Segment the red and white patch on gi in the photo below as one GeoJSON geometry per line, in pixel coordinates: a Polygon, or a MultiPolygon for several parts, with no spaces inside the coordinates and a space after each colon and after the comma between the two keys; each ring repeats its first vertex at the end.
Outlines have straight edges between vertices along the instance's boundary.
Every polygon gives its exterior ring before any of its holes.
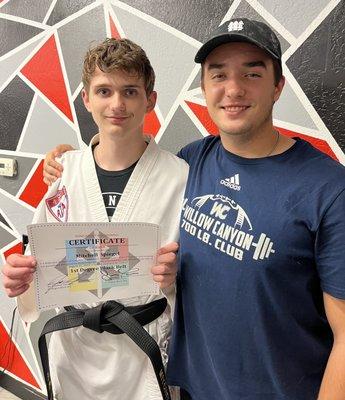
{"type": "Polygon", "coordinates": [[[67,222],[68,216],[68,205],[69,207],[67,191],[64,185],[55,195],[45,200],[46,204],[47,207],[49,211],[54,217],[56,219],[61,222],[67,222]]]}

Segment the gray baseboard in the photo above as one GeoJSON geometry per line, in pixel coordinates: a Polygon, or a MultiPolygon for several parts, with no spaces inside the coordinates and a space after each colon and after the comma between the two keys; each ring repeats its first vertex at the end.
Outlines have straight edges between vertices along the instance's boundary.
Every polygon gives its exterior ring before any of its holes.
{"type": "Polygon", "coordinates": [[[21,399],[26,400],[46,400],[46,396],[45,396],[31,387],[23,383],[4,373],[4,374],[0,375],[0,387],[2,387],[13,394],[21,399]]]}

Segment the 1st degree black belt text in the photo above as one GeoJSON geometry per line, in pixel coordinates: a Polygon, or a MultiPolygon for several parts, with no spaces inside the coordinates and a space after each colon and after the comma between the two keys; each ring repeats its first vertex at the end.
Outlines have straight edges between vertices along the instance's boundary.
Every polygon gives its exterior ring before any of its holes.
{"type": "Polygon", "coordinates": [[[39,339],[39,349],[48,395],[48,400],[53,400],[53,392],[50,374],[48,353],[45,335],[57,331],[82,326],[97,332],[101,333],[105,331],[114,334],[127,334],[137,346],[145,352],[150,359],[164,400],[171,400],[169,389],[166,381],[166,377],[159,347],[156,342],[143,327],[160,316],[166,308],[167,302],[166,297],[144,305],[124,307],[122,304],[115,301],[107,301],[94,308],[82,309],[77,309],[73,307],[67,307],[68,311],[60,314],[47,321],[43,329],[39,339]]]}

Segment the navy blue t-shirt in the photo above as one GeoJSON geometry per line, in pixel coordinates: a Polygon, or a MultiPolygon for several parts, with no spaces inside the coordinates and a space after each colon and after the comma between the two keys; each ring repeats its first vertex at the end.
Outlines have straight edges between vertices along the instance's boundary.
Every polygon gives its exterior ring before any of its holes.
{"type": "Polygon", "coordinates": [[[279,155],[257,159],[246,159],[227,152],[217,137],[207,137],[181,149],[180,156],[188,162],[190,169],[181,219],[180,240],[180,264],[177,282],[178,292],[172,345],[168,368],[168,384],[180,386],[189,392],[193,400],[315,400],[317,395],[333,341],[332,332],[326,318],[323,303],[323,291],[345,300],[345,168],[304,141],[298,139],[290,149],[279,155]]]}

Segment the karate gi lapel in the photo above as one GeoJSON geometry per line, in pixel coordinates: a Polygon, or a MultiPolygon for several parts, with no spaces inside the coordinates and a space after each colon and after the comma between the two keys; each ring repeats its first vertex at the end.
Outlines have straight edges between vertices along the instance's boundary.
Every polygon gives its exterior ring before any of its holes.
{"type": "Polygon", "coordinates": [[[91,220],[95,222],[109,222],[100,187],[96,171],[95,164],[93,156],[92,147],[95,144],[99,141],[99,136],[97,133],[92,139],[87,150],[84,154],[82,162],[82,172],[85,182],[87,193],[87,198],[83,200],[88,203],[91,214],[92,215],[91,220]]]}
{"type": "MultiPolygon", "coordinates": [[[[124,222],[131,221],[131,216],[136,207],[138,199],[143,190],[145,190],[145,185],[155,164],[159,154],[159,149],[154,139],[152,137],[145,151],[139,160],[126,186],[112,218],[112,222],[124,222]]],[[[145,207],[145,203],[139,206],[141,207],[145,207]]]]}

